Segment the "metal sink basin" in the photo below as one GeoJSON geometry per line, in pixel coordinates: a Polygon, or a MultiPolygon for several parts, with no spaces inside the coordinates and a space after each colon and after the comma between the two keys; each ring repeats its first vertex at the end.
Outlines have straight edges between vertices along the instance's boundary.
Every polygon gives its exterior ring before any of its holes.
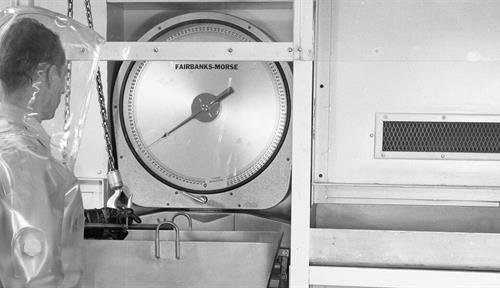
{"type": "Polygon", "coordinates": [[[282,233],[275,232],[227,231],[180,231],[180,259],[175,258],[175,233],[171,231],[160,231],[160,246],[161,254],[160,259],[155,258],[154,231],[130,231],[129,237],[124,241],[104,240],[86,240],[84,245],[85,253],[85,269],[82,279],[83,287],[191,287],[215,288],[232,287],[267,287],[275,258],[281,241],[282,233]]]}

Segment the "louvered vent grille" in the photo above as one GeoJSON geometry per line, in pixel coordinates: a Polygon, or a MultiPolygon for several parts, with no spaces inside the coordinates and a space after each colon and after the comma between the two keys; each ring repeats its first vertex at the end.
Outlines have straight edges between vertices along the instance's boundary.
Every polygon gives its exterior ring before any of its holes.
{"type": "Polygon", "coordinates": [[[383,121],[383,136],[382,151],[391,152],[444,152],[467,153],[500,153],[500,123],[496,122],[442,122],[400,121],[383,121]]]}

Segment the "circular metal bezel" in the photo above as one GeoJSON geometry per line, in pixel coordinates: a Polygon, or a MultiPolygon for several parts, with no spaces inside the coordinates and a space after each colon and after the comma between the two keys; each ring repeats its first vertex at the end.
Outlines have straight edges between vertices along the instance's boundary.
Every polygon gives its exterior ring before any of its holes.
{"type": "MultiPolygon", "coordinates": [[[[126,68],[126,72],[122,82],[116,84],[121,84],[119,106],[120,120],[125,139],[132,153],[136,159],[146,171],[163,183],[168,185],[176,189],[193,193],[204,194],[209,194],[225,192],[239,187],[254,179],[268,167],[279,151],[285,139],[289,126],[291,110],[290,91],[288,84],[290,80],[291,71],[288,63],[268,62],[275,67],[281,78],[286,97],[286,118],[282,132],[277,143],[274,143],[275,148],[271,154],[260,165],[260,167],[249,176],[240,181],[221,189],[205,190],[197,190],[184,187],[166,179],[150,168],[143,158],[138,152],[133,140],[130,137],[125,120],[124,113],[125,109],[124,100],[125,91],[131,71],[136,62],[125,62],[120,70],[126,68]]],[[[259,29],[243,20],[229,15],[211,12],[204,12],[200,13],[191,13],[179,16],[165,21],[149,30],[139,41],[152,41],[160,37],[169,31],[188,24],[201,23],[213,23],[228,26],[241,32],[248,36],[255,41],[272,41],[269,37],[259,29]]]]}

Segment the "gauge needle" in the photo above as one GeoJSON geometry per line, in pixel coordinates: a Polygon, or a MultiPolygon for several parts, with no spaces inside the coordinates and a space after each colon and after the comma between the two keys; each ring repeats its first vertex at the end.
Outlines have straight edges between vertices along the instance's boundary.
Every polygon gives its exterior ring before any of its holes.
{"type": "Polygon", "coordinates": [[[188,117],[173,128],[167,132],[166,132],[159,138],[149,145],[149,147],[155,144],[162,139],[163,139],[167,137],[172,133],[193,119],[201,113],[203,112],[207,112],[210,107],[216,103],[220,102],[221,101],[233,93],[234,93],[234,89],[232,87],[228,87],[218,95],[217,95],[215,99],[209,103],[207,110],[201,109],[198,111],[193,111],[193,113],[188,117]]]}

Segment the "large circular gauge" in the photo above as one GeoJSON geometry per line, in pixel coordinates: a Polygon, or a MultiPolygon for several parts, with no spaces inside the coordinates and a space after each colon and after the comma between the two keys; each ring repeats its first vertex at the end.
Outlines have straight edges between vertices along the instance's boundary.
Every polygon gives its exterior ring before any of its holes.
{"type": "MultiPolygon", "coordinates": [[[[257,177],[269,164],[278,152],[287,132],[290,116],[290,96],[287,77],[291,74],[288,64],[273,62],[140,61],[128,63],[126,80],[121,84],[120,103],[121,123],[127,142],[135,157],[150,174],[171,187],[192,193],[217,193],[231,190],[257,177]]],[[[150,30],[140,41],[242,42],[270,41],[269,37],[252,25],[238,18],[218,13],[192,13],[165,22],[150,30]]]]}

